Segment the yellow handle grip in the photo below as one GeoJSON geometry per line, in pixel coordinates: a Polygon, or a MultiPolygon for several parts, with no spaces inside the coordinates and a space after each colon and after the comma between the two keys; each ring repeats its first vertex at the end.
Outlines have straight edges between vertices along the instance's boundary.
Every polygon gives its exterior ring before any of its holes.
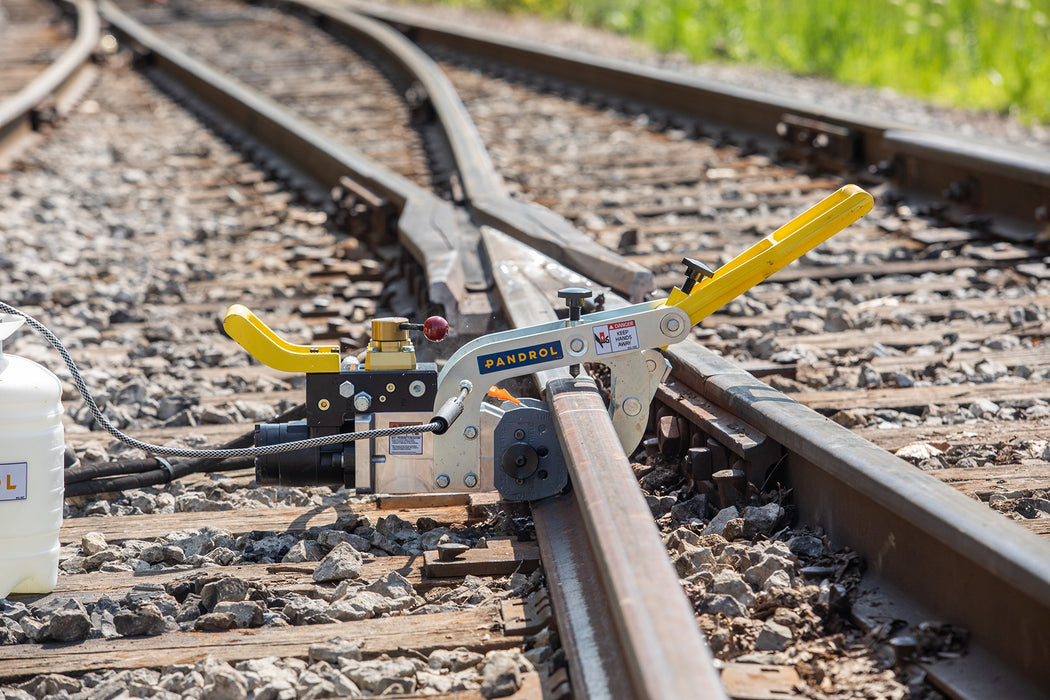
{"type": "Polygon", "coordinates": [[[289,343],[277,335],[245,306],[236,303],[228,309],[224,318],[223,325],[225,332],[253,356],[264,364],[280,371],[309,373],[330,372],[340,372],[340,346],[306,346],[289,343]]]}
{"type": "Polygon", "coordinates": [[[688,295],[676,286],[669,296],[666,305],[679,307],[688,314],[693,326],[741,294],[770,276],[871,211],[874,200],[869,193],[855,185],[846,185],[751,247],[717,270],[714,275],[697,283],[688,295]]]}

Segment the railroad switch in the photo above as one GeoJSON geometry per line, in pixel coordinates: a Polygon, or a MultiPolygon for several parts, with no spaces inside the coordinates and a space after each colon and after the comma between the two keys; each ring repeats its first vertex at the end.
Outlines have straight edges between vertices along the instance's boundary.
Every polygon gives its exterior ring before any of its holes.
{"type": "MultiPolygon", "coordinates": [[[[620,308],[583,313],[591,290],[571,287],[558,292],[568,305],[568,319],[486,335],[462,345],[439,372],[434,364],[418,362],[409,332],[421,332],[428,341],[444,340],[449,323],[435,316],[418,325],[400,316],[372,320],[372,340],[360,356],[341,359],[338,346],[299,346],[280,338],[244,306],[231,306],[223,324],[228,334],[260,361],[279,370],[306,373],[306,419],[256,427],[256,444],[279,452],[256,457],[256,474],[260,483],[305,484],[341,484],[363,492],[408,493],[498,490],[506,500],[535,500],[560,493],[568,485],[568,473],[551,411],[544,400],[514,398],[497,386],[503,381],[546,370],[599,362],[610,371],[609,415],[621,443],[628,453],[638,445],[648,422],[650,406],[671,367],[658,349],[689,337],[693,325],[869,212],[874,204],[870,194],[849,184],[751,247],[715,272],[694,258],[685,258],[686,280],[666,298],[620,308]],[[332,445],[291,444],[326,437],[332,445]]],[[[711,449],[711,465],[697,458],[693,467],[701,471],[726,469],[711,449]]]]}

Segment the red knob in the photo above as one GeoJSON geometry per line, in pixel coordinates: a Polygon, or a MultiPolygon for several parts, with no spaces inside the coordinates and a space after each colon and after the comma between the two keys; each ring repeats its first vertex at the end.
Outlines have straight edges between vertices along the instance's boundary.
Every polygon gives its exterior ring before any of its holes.
{"type": "Polygon", "coordinates": [[[449,324],[446,319],[439,316],[433,316],[426,319],[423,324],[423,331],[424,335],[429,341],[436,342],[440,342],[447,336],[449,328],[449,324]]]}

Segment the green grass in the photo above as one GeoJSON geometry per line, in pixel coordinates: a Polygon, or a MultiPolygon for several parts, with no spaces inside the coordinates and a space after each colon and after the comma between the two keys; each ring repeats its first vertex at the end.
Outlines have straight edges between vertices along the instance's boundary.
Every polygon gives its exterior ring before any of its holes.
{"type": "Polygon", "coordinates": [[[861,85],[883,86],[950,106],[1012,114],[1028,122],[1050,122],[1050,0],[838,0],[785,2],[778,0],[446,0],[452,4],[539,15],[610,29],[643,40],[663,52],[680,52],[694,60],[749,63],[861,85]]]}

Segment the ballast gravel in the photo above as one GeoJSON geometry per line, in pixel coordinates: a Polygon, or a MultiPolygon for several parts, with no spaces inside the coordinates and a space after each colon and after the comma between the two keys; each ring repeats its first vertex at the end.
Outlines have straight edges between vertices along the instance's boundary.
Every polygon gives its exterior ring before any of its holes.
{"type": "MultiPolygon", "coordinates": [[[[795,689],[800,696],[820,699],[877,698],[940,700],[945,697],[926,683],[924,675],[905,663],[899,663],[890,646],[891,638],[882,638],[859,629],[850,617],[850,606],[864,565],[860,557],[851,551],[832,549],[822,533],[791,526],[790,503],[778,501],[779,493],[755,493],[744,502],[719,509],[714,483],[698,484],[701,494],[677,474],[676,465],[657,454],[633,465],[662,532],[667,550],[711,649],[718,661],[785,666],[799,673],[800,683],[795,689]],[[664,497],[675,503],[669,508],[662,507],[664,497]]],[[[965,648],[965,630],[957,630],[952,645],[931,643],[918,653],[935,657],[941,653],[955,653],[965,648]]],[[[919,630],[897,630],[892,639],[919,630]]]]}

